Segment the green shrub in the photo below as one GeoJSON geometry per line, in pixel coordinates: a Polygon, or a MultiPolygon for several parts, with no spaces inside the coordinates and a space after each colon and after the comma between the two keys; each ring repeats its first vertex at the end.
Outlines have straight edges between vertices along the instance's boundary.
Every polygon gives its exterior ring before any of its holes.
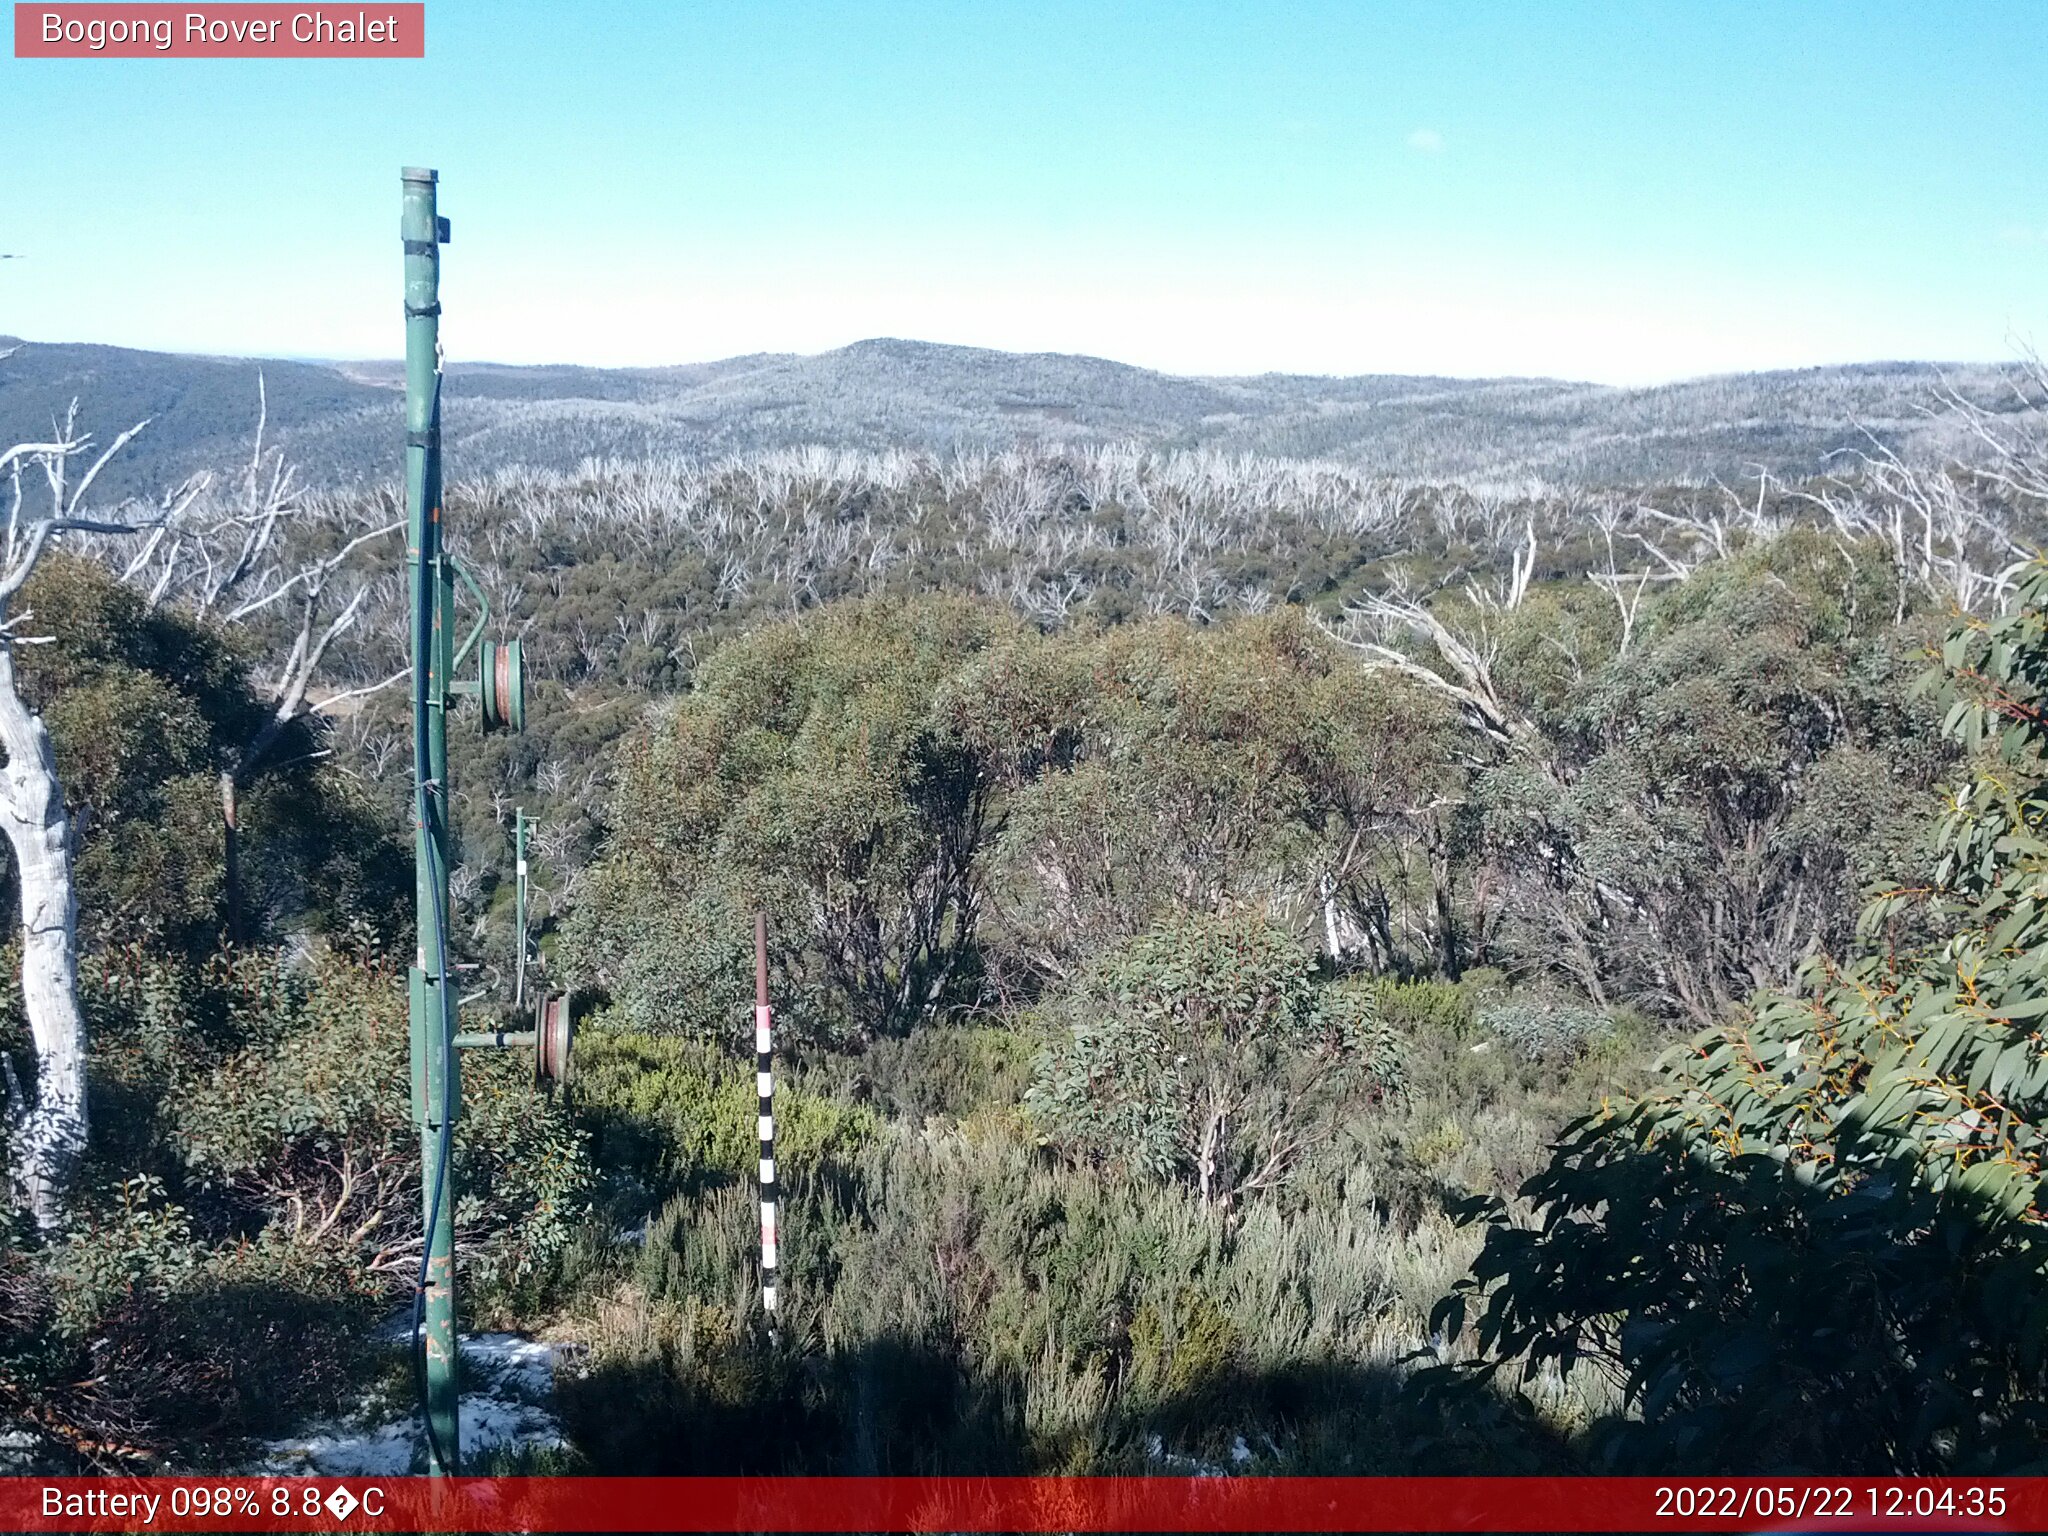
{"type": "MultiPolygon", "coordinates": [[[[302,970],[276,954],[250,953],[211,961],[196,977],[198,995],[183,1000],[191,1011],[211,1013],[210,1032],[229,1046],[207,1064],[193,1062],[176,1072],[169,1096],[170,1135],[190,1169],[204,1182],[230,1182],[288,1162],[294,1147],[309,1140],[383,1157],[411,1135],[408,1006],[402,978],[388,968],[361,965],[327,954],[302,970]]],[[[162,1027],[147,1011],[145,1030],[162,1027]]]]}
{"type": "MultiPolygon", "coordinates": [[[[81,996],[90,1029],[95,1131],[91,1166],[115,1186],[127,1180],[170,1203],[189,1221],[197,1251],[251,1239],[288,1245],[308,1264],[339,1263],[367,1287],[392,1293],[406,1282],[396,1252],[415,1240],[419,1225],[419,1141],[408,1089],[408,1008],[401,979],[387,967],[319,948],[299,957],[268,950],[239,950],[196,964],[128,946],[89,953],[81,969],[81,996]]],[[[457,1136],[458,1236],[466,1277],[487,1290],[533,1282],[548,1270],[580,1222],[590,1176],[588,1156],[563,1102],[535,1092],[524,1053],[472,1052],[462,1059],[464,1109],[457,1136]]]]}
{"type": "Polygon", "coordinates": [[[1445,1116],[1413,1143],[1413,1155],[1418,1164],[1425,1168],[1433,1168],[1463,1152],[1469,1144],[1469,1139],[1464,1130],[1455,1120],[1445,1116]]]}
{"type": "Polygon", "coordinates": [[[830,1178],[793,1177],[782,1208],[781,1349],[767,1349],[758,1301],[757,1216],[748,1190],[736,1185],[676,1196],[659,1215],[617,1288],[586,1300],[576,1326],[591,1347],[584,1370],[558,1387],[570,1431],[603,1471],[873,1473],[1157,1472],[1146,1447],[1159,1435],[1184,1452],[1227,1460],[1236,1434],[1261,1447],[1261,1467],[1284,1471],[1553,1467],[1567,1463],[1525,1427],[1502,1422],[1482,1444],[1448,1446],[1443,1427],[1400,1396],[1400,1359],[1415,1347],[1427,1308],[1465,1265],[1472,1248],[1439,1216],[1404,1230],[1381,1214],[1373,1178],[1360,1173],[1307,1210],[1257,1203],[1227,1232],[1189,1191],[1047,1164],[1027,1146],[939,1131],[878,1137],[830,1178]]]}
{"type": "Polygon", "coordinates": [[[947,681],[1018,623],[1009,613],[960,598],[932,598],[916,602],[841,605],[758,631],[721,648],[699,672],[694,690],[668,707],[624,749],[607,853],[565,934],[565,961],[583,982],[611,994],[634,1029],[722,1043],[745,1029],[751,997],[752,912],[766,910],[778,1011],[793,1037],[813,1042],[895,1033],[978,996],[974,865],[995,784],[941,716],[947,681]]]}
{"type": "Polygon", "coordinates": [[[1351,664],[1299,609],[1210,626],[1163,618],[1090,635],[1030,636],[992,654],[959,688],[950,715],[1011,790],[987,852],[986,964],[1005,996],[1026,997],[1067,984],[1102,950],[1136,939],[1180,909],[1219,912],[1254,898],[1292,916],[1319,904],[1321,879],[1336,865],[1347,868],[1361,890],[1401,908],[1408,900],[1396,859],[1360,853],[1361,807],[1412,803],[1446,791],[1454,771],[1447,737],[1458,728],[1439,700],[1351,664]]]}
{"type": "Polygon", "coordinates": [[[1462,984],[1430,979],[1400,980],[1386,978],[1376,984],[1380,1013],[1386,1023],[1412,1039],[1433,1035],[1462,1040],[1472,1034],[1476,1020],[1472,989],[1462,984]]]}
{"type": "Polygon", "coordinates": [[[195,1242],[186,1210],[166,1200],[161,1182],[141,1175],[116,1185],[112,1199],[87,1203],[76,1222],[48,1256],[42,1267],[51,1287],[56,1327],[73,1339],[88,1333],[118,1300],[138,1293],[167,1297],[200,1265],[205,1251],[195,1242]]]}
{"type": "MultiPolygon", "coordinates": [[[[123,1443],[149,1455],[283,1427],[297,1413],[330,1409],[367,1366],[368,1330],[410,1288],[420,1227],[420,1150],[407,1087],[408,1023],[404,985],[391,969],[318,948],[299,955],[247,949],[196,963],[127,946],[90,953],[81,969],[81,993],[90,1029],[95,1131],[88,1186],[69,1232],[45,1246],[0,1230],[0,1315],[14,1309],[22,1325],[0,1320],[0,1419],[38,1404],[39,1419],[75,1443],[123,1443]]],[[[473,1052],[463,1059],[463,1114],[456,1143],[458,1252],[469,1304],[489,1314],[515,1295],[537,1305],[584,1221],[590,1170],[583,1139],[561,1100],[536,1093],[523,1054],[473,1052]]]]}
{"type": "MultiPolygon", "coordinates": [[[[652,1188],[675,1189],[753,1178],[758,1160],[757,1091],[750,1057],[744,1063],[692,1040],[644,1035],[602,1025],[586,1029],[578,1038],[573,1101],[576,1115],[590,1133],[599,1166],[632,1174],[652,1188]]],[[[776,1101],[776,1153],[779,1172],[800,1173],[844,1164],[881,1131],[873,1110],[779,1083],[776,1101]]]]}
{"type": "Polygon", "coordinates": [[[1477,1018],[1481,1027],[1524,1057],[1532,1061],[1559,1062],[1575,1060],[1601,1045],[1613,1032],[1613,1021],[1605,1011],[1575,1000],[1528,997],[1500,1002],[1486,1008],[1477,1018]]]}
{"type": "Polygon", "coordinates": [[[1021,1030],[1006,1027],[940,1024],[914,1030],[899,1039],[877,1040],[857,1055],[830,1058],[817,1069],[820,1079],[872,1100],[885,1115],[919,1126],[934,1115],[964,1120],[979,1111],[998,1110],[1019,1104],[1027,1086],[1039,1044],[1021,1030]]]}
{"type": "Polygon", "coordinates": [[[460,1197],[454,1209],[460,1257],[466,1277],[490,1300],[498,1292],[518,1292],[533,1306],[580,1228],[592,1194],[593,1174],[587,1138],[561,1097],[536,1090],[531,1059],[525,1051],[469,1051],[462,1065],[463,1114],[458,1126],[456,1174],[460,1197]]]}
{"type": "Polygon", "coordinates": [[[1240,1332],[1213,1297],[1191,1286],[1162,1301],[1141,1303],[1129,1325],[1128,1391],[1136,1403],[1155,1405],[1182,1416],[1217,1407],[1216,1398],[1239,1360],[1240,1332]]]}
{"type": "Polygon", "coordinates": [[[306,1414],[333,1411],[367,1365],[369,1329],[390,1304],[387,1287],[339,1254],[280,1239],[273,1231],[251,1240],[210,1247],[196,1238],[190,1216],[151,1178],[133,1178],[82,1199],[73,1229],[41,1254],[0,1245],[0,1403],[0,1422],[32,1408],[31,1423],[95,1468],[213,1453],[227,1440],[270,1433],[306,1414]]]}
{"type": "Polygon", "coordinates": [[[1378,990],[1368,984],[1319,984],[1313,959],[1292,936],[1257,916],[1188,916],[1170,918],[1139,939],[1110,951],[1044,1009],[1047,1026],[1063,1031],[1043,1053],[1026,1105],[1052,1145],[1093,1165],[1190,1183],[1211,1205],[1228,1206],[1244,1195],[1283,1184],[1307,1149],[1334,1134],[1340,1108],[1399,1085],[1399,1041],[1377,1013],[1378,990]]]}

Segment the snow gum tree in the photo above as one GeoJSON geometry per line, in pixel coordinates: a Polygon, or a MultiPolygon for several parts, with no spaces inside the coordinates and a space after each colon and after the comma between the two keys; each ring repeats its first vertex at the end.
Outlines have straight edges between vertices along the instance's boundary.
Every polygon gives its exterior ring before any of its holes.
{"type": "Polygon", "coordinates": [[[1534,1214],[1483,1195],[1465,1209],[1487,1232],[1472,1274],[1440,1308],[1435,1327],[1454,1337],[1470,1315],[1481,1354],[1433,1369],[1439,1385],[1510,1368],[1605,1371],[1620,1386],[1630,1410],[1595,1428],[1603,1466],[1614,1470],[1979,1472],[2038,1467],[2048,1438],[2048,984],[2048,563],[2023,569],[2010,613],[1960,622],[1928,681],[1964,767],[1916,873],[1875,887],[1846,955],[1811,957],[1793,987],[1765,991],[1666,1058],[1653,1091],[1575,1121],[1521,1194],[1534,1214]]]}
{"type": "Polygon", "coordinates": [[[67,484],[66,465],[86,447],[67,427],[54,442],[18,445],[0,454],[0,469],[8,470],[11,496],[0,563],[0,751],[0,825],[15,861],[20,895],[21,988],[35,1059],[34,1084],[27,1085],[3,1058],[10,1179],[16,1197],[46,1231],[62,1224],[69,1186],[86,1147],[86,1026],[78,1002],[78,914],[71,825],[49,735],[41,715],[23,698],[16,672],[16,647],[34,641],[17,630],[33,613],[12,611],[14,601],[57,536],[66,532],[117,533],[133,531],[122,525],[83,520],[75,515],[99,470],[139,427],[115,440],[73,488],[67,484]],[[35,521],[23,518],[22,466],[42,468],[51,490],[51,514],[35,521]]]}

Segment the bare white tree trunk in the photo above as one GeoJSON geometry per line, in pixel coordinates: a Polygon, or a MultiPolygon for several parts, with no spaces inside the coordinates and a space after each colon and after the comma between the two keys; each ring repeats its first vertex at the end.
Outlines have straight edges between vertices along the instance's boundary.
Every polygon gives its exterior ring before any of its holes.
{"type": "Polygon", "coordinates": [[[69,825],[48,734],[41,719],[23,701],[16,685],[12,640],[0,631],[0,743],[8,759],[0,774],[0,824],[13,853],[20,888],[23,997],[38,1069],[32,1096],[10,1079],[10,1177],[17,1197],[46,1231],[62,1223],[67,1193],[87,1143],[86,1034],[77,996],[77,911],[69,825]]]}
{"type": "Polygon", "coordinates": [[[12,1192],[45,1231],[61,1226],[87,1139],[86,1029],[78,1000],[77,906],[70,825],[50,738],[42,719],[20,695],[15,667],[16,625],[30,615],[10,613],[11,604],[38,564],[52,537],[61,533],[129,534],[140,530],[128,525],[90,521],[77,516],[82,499],[106,461],[142,428],[132,428],[101,453],[75,489],[67,483],[66,465],[87,446],[74,431],[75,403],[56,443],[20,444],[0,455],[12,492],[4,529],[4,574],[0,574],[0,747],[7,761],[0,768],[0,825],[12,852],[19,886],[22,947],[21,991],[37,1068],[32,1089],[20,1083],[11,1063],[0,1055],[0,1087],[4,1087],[12,1192]],[[52,502],[48,518],[24,522],[20,477],[22,463],[40,464],[49,480],[52,502]]]}

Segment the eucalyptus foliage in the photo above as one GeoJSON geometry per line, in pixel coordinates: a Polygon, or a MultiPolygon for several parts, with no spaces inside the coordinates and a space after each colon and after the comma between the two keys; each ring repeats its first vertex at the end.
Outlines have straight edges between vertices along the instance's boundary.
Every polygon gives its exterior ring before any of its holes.
{"type": "MultiPolygon", "coordinates": [[[[268,713],[253,682],[255,658],[241,637],[172,609],[152,606],[92,561],[58,554],[46,557],[20,598],[49,643],[22,647],[19,663],[24,693],[47,723],[75,835],[81,927],[90,942],[139,941],[200,955],[215,943],[223,926],[224,858],[218,764],[260,728],[268,713]]],[[[306,927],[368,935],[388,934],[411,871],[402,846],[353,780],[334,771],[308,723],[300,721],[282,737],[276,773],[241,797],[242,875],[249,937],[306,927]]],[[[0,891],[11,892],[16,880],[11,858],[0,861],[0,891]]]]}
{"type": "Polygon", "coordinates": [[[1025,1105],[1051,1142],[1081,1160],[1193,1185],[1206,1203],[1221,1205],[1284,1182],[1306,1150],[1332,1134],[1345,1104],[1398,1084],[1398,1042],[1379,1020],[1377,992],[1367,985],[1319,983],[1312,958],[1291,935],[1255,915],[1177,916],[1098,959],[1081,982],[1045,1010],[1063,1030],[1042,1059],[1025,1105]]]}
{"type": "Polygon", "coordinates": [[[1930,711],[1911,696],[1919,648],[1936,635],[1916,618],[1894,624],[1899,585],[1875,548],[1844,548],[1811,530],[1794,530],[1707,565],[1642,608],[1626,648],[1584,591],[1536,595],[1504,621],[1497,675],[1536,726],[1541,745],[1482,766],[1472,784],[1482,826],[1471,851],[1496,895],[1479,913],[1492,955],[1563,979],[1598,1002],[1636,1002],[1703,1028],[1756,990],[1788,985],[1808,952],[1849,943],[1858,890],[1906,869],[1947,761],[1930,711]]]}
{"type": "Polygon", "coordinates": [[[1480,1013],[1478,1023],[1522,1055],[1537,1060],[1567,1059],[1584,1051],[1611,1032],[1613,1024],[1607,1013],[1575,1000],[1531,997],[1502,1001],[1480,1013]]]}
{"type": "Polygon", "coordinates": [[[1541,1220],[1516,1222],[1497,1198],[1471,1208],[1489,1227],[1473,1275],[1440,1309],[1439,1324],[1455,1330],[1472,1310],[1485,1360],[1442,1375],[1595,1366],[1621,1378],[1633,1412],[1605,1428],[1604,1449],[1617,1467],[1923,1471],[2048,1465],[2048,1251],[2041,1186],[2048,1136],[2048,794],[2048,565],[2035,566],[2007,618],[1967,621],[1946,641],[1930,685],[1970,771],[1951,795],[1921,878],[1880,888],[1865,908],[1848,958],[1811,960],[1795,989],[1772,995],[1668,1057],[1660,1090],[1570,1124],[1549,1166],[1523,1188],[1541,1220]]]}
{"type": "Polygon", "coordinates": [[[829,609],[725,647],[706,665],[695,688],[626,746],[608,851],[568,935],[571,960],[582,978],[607,989],[641,1030],[736,1039],[751,1015],[753,910],[768,911],[779,1007],[802,1034],[856,1038],[898,1030],[972,993],[978,897],[971,874],[993,787],[938,711],[945,682],[1015,624],[989,605],[937,599],[913,605],[873,604],[829,609]]]}

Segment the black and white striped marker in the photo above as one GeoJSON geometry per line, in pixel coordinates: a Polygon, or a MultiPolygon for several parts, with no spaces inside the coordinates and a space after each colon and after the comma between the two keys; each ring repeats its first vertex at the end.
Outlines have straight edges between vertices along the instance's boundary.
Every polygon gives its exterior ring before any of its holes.
{"type": "Polygon", "coordinates": [[[761,1276],[763,1305],[769,1321],[771,1341],[775,1334],[777,1303],[777,1200],[775,1175],[772,1055],[772,1016],[768,995],[765,914],[756,913],[756,981],[755,1036],[757,1068],[761,1242],[761,1276]]]}

